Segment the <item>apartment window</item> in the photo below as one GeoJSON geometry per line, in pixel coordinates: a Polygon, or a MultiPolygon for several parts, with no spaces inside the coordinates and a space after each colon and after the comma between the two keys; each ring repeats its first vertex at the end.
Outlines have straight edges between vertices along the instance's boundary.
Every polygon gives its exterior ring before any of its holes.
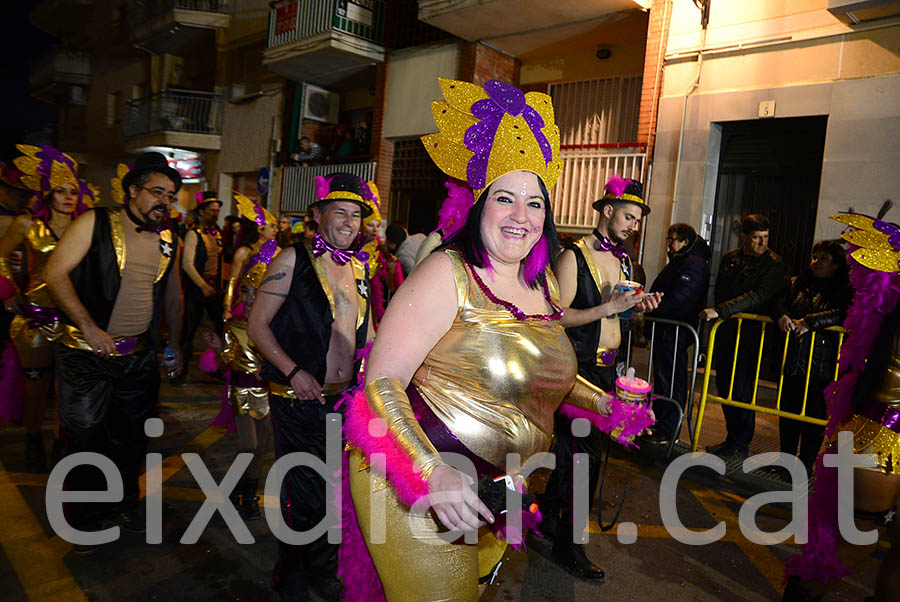
{"type": "Polygon", "coordinates": [[[112,128],[119,124],[121,112],[121,92],[116,92],[114,93],[107,94],[106,111],[106,124],[107,128],[112,128]]]}

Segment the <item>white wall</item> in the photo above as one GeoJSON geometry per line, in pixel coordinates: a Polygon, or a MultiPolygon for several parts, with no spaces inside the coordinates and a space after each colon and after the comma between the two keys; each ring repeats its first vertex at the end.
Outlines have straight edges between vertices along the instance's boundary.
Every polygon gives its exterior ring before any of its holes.
{"type": "MultiPolygon", "coordinates": [[[[688,97],[685,118],[683,151],[678,169],[678,199],[673,202],[685,93],[698,71],[698,62],[689,54],[702,46],[699,15],[691,0],[675,0],[666,58],[649,201],[653,209],[648,221],[644,265],[651,280],[665,264],[664,233],[669,224],[683,220],[701,230],[705,216],[713,213],[719,149],[718,122],[758,119],[758,102],[775,100],[777,117],[828,115],[815,239],[835,237],[842,229],[827,217],[852,205],[855,211],[875,213],[886,198],[896,198],[900,187],[900,170],[896,166],[900,151],[900,25],[878,24],[853,30],[827,11],[827,0],[759,0],[752,2],[713,2],[704,48],[713,50],[704,56],[698,90],[688,97]]],[[[889,212],[887,218],[900,222],[900,208],[889,212]]]]}

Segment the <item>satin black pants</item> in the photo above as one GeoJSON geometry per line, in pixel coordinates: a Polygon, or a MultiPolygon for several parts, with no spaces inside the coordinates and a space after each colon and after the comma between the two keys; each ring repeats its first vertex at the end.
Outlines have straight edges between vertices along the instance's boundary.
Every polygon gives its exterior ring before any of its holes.
{"type": "MultiPolygon", "coordinates": [[[[277,459],[294,452],[306,452],[322,460],[326,461],[326,416],[337,411],[332,408],[341,395],[326,396],[324,405],[314,401],[300,401],[271,394],[270,405],[273,422],[275,453],[277,459]]],[[[337,577],[337,546],[327,542],[327,532],[309,544],[297,546],[279,542],[279,558],[274,570],[273,585],[277,590],[289,592],[303,591],[307,583],[328,577],[337,577]]],[[[307,531],[321,522],[326,515],[326,481],[309,466],[297,466],[288,471],[282,483],[280,494],[280,506],[286,525],[296,531],[307,531]]]]}
{"type": "MultiPolygon", "coordinates": [[[[138,478],[143,464],[147,441],[144,431],[144,421],[154,415],[158,398],[160,380],[156,352],[152,346],[121,357],[99,358],[89,352],[58,345],[59,390],[58,395],[62,434],[67,456],[79,452],[94,452],[104,455],[113,461],[122,478],[124,489],[124,501],[119,505],[108,503],[68,503],[65,508],[70,524],[77,528],[92,529],[118,507],[128,508],[136,504],[139,496],[138,478]]],[[[68,491],[102,491],[107,489],[106,479],[99,469],[91,465],[81,465],[72,469],[65,478],[64,489],[68,491]]]]}

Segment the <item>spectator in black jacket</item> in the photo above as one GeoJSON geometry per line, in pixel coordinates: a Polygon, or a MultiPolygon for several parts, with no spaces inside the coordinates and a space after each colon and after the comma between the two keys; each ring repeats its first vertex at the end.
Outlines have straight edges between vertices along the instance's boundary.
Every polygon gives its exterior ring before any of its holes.
{"type": "MultiPolygon", "coordinates": [[[[777,300],[772,315],[781,331],[791,333],[786,356],[780,408],[784,411],[800,413],[802,406],[813,332],[842,323],[853,294],[848,275],[848,267],[843,247],[839,240],[824,240],[814,246],[809,268],[793,279],[789,290],[777,300]]],[[[817,332],[815,338],[806,405],[806,415],[823,419],[827,416],[823,388],[834,378],[838,349],[838,335],[834,332],[817,332]]],[[[781,452],[797,454],[809,473],[816,458],[824,436],[824,427],[781,417],[779,424],[781,452]]]]}
{"type": "MultiPolygon", "coordinates": [[[[669,261],[653,282],[651,292],[665,293],[657,309],[647,316],[685,322],[696,327],[698,313],[705,307],[710,274],[709,269],[710,249],[706,241],[688,224],[679,223],[669,226],[666,239],[669,261]]],[[[648,323],[646,330],[648,336],[653,335],[653,373],[655,393],[675,399],[684,410],[688,392],[687,379],[687,350],[694,341],[688,330],[665,324],[657,324],[653,330],[648,323]]],[[[674,437],[678,437],[678,413],[669,402],[655,402],[653,407],[657,420],[652,433],[646,440],[655,444],[666,444],[674,437]]]]}
{"type": "MultiPolygon", "coordinates": [[[[715,306],[701,310],[700,318],[707,321],[719,318],[725,320],[738,313],[771,314],[775,299],[785,288],[785,267],[780,257],[768,248],[769,220],[764,215],[752,214],[743,218],[741,224],[741,247],[725,254],[722,259],[714,291],[715,306]]],[[[756,385],[755,378],[760,336],[760,322],[746,321],[742,327],[731,399],[746,403],[751,403],[756,385]]],[[[746,458],[755,428],[755,412],[727,405],[722,405],[726,423],[727,435],[725,442],[706,448],[709,452],[719,456],[728,463],[739,462],[746,458]]],[[[729,321],[720,326],[717,332],[713,361],[716,369],[716,380],[719,397],[728,398],[732,364],[734,357],[738,321],[729,321]]]]}

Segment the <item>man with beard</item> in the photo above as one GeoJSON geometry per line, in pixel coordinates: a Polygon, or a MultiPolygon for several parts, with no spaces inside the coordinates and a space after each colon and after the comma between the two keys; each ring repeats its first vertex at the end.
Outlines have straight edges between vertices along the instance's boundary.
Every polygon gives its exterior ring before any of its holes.
{"type": "MultiPolygon", "coordinates": [[[[556,262],[555,269],[560,289],[560,302],[565,312],[561,321],[576,352],[579,374],[605,391],[614,390],[616,351],[621,341],[621,330],[617,313],[628,311],[651,311],[657,307],[662,294],[638,295],[637,291],[615,292],[616,284],[622,280],[632,280],[632,264],[623,244],[638,227],[642,218],[649,210],[642,197],[642,184],[636,181],[614,177],[606,184],[604,197],[594,202],[593,207],[600,214],[597,228],[589,235],[568,246],[556,262]]],[[[602,580],[605,574],[587,558],[581,545],[573,543],[573,503],[572,462],[574,452],[588,453],[589,457],[589,495],[592,503],[598,480],[604,435],[592,427],[589,437],[572,441],[571,420],[557,413],[555,431],[557,437],[556,468],[551,477],[541,503],[542,512],[546,518],[543,532],[550,536],[556,531],[552,555],[568,572],[580,578],[602,580]]]]}
{"type": "MultiPolygon", "coordinates": [[[[785,266],[781,258],[768,248],[769,218],[759,214],[750,214],[741,220],[740,248],[730,251],[722,257],[714,292],[715,306],[701,310],[699,319],[708,321],[718,318],[725,320],[740,312],[767,315],[773,312],[776,297],[787,287],[785,266]]],[[[737,321],[730,321],[719,327],[716,337],[714,358],[719,395],[726,398],[732,390],[732,399],[747,403],[751,402],[756,384],[756,368],[759,349],[760,323],[752,321],[743,322],[733,385],[729,390],[737,331],[737,321]]],[[[725,442],[708,447],[707,451],[718,456],[733,466],[745,460],[755,429],[755,412],[722,404],[727,433],[725,442]]]]}
{"type": "Polygon", "coordinates": [[[223,333],[224,317],[222,282],[222,237],[217,225],[219,213],[222,204],[213,192],[202,192],[202,200],[195,209],[199,222],[185,234],[183,255],[181,265],[185,277],[185,304],[182,347],[182,353],[185,360],[185,368],[180,377],[174,379],[174,384],[183,385],[187,374],[187,367],[190,361],[193,338],[205,312],[211,321],[216,334],[221,337],[223,333]]]}
{"type": "MultiPolygon", "coordinates": [[[[249,319],[248,334],[265,360],[261,376],[270,382],[270,406],[274,424],[276,457],[304,451],[325,462],[325,421],[343,392],[356,382],[355,352],[374,338],[369,305],[369,285],[363,263],[348,249],[355,241],[363,218],[373,212],[364,201],[369,195],[367,184],[355,175],[340,173],[316,179],[317,201],[310,210],[319,227],[315,236],[282,250],[272,261],[260,285],[249,319]]],[[[341,586],[337,576],[337,546],[328,543],[325,533],[308,545],[297,546],[280,543],[279,559],[274,571],[273,586],[284,601],[307,600],[309,585],[327,600],[340,600],[341,586]]],[[[292,467],[281,484],[281,507],[286,526],[295,531],[307,531],[319,524],[326,515],[326,483],[320,475],[307,466],[292,467]]]]}
{"type": "MultiPolygon", "coordinates": [[[[122,180],[126,206],[94,209],[83,214],[70,225],[49,260],[44,275],[54,299],[63,313],[64,328],[58,351],[58,403],[67,455],[79,452],[98,452],[113,461],[122,477],[125,498],[119,503],[70,503],[67,508],[68,521],[74,528],[86,531],[97,530],[104,519],[112,515],[124,529],[143,532],[145,523],[138,505],[138,478],[146,447],[144,421],[154,414],[160,381],[156,351],[161,313],[163,307],[175,356],[174,372],[181,371],[180,331],[182,307],[180,281],[177,266],[177,239],[168,224],[168,211],[181,185],[181,178],[160,153],[146,153],[138,157],[133,168],[122,180]]],[[[79,465],[66,476],[65,489],[75,491],[104,491],[107,487],[105,477],[95,466],[79,465]]],[[[86,554],[96,548],[81,546],[75,550],[86,554]]]]}

